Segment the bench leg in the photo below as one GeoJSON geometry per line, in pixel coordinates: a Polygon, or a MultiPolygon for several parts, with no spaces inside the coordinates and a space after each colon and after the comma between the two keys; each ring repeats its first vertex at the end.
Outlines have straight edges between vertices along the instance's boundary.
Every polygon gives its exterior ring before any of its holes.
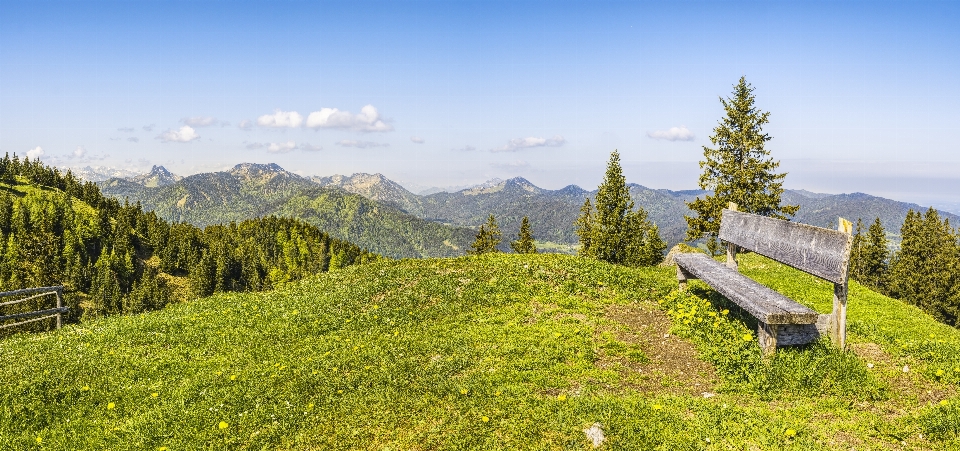
{"type": "Polygon", "coordinates": [[[685,291],[687,286],[687,280],[696,278],[691,275],[691,274],[684,270],[678,265],[677,268],[677,277],[679,285],[679,291],[685,291]]]}
{"type": "Polygon", "coordinates": [[[764,357],[769,357],[775,354],[777,345],[777,324],[767,324],[759,321],[758,326],[758,339],[764,357]]]}

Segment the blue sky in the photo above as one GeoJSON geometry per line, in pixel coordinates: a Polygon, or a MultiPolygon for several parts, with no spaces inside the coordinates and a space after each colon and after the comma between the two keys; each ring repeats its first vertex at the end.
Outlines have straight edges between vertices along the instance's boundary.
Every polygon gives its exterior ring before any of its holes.
{"type": "Polygon", "coordinates": [[[785,186],[825,192],[865,192],[929,205],[960,200],[960,2],[720,2],[426,2],[225,2],[0,2],[0,152],[37,155],[49,163],[67,166],[95,165],[146,170],[158,163],[181,175],[217,170],[243,162],[273,162],[306,176],[375,171],[414,186],[461,185],[520,175],[547,189],[576,184],[589,188],[599,184],[609,152],[619,149],[628,181],[656,188],[695,189],[702,149],[723,113],[719,100],[743,74],[756,89],[757,106],[771,113],[769,148],[788,173],[785,186]]]}

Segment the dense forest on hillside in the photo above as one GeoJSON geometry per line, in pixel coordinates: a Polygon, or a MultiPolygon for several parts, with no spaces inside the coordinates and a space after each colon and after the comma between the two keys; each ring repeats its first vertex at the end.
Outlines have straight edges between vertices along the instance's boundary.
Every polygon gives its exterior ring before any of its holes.
{"type": "Polygon", "coordinates": [[[858,219],[854,240],[851,259],[851,277],[874,290],[917,306],[940,321],[955,326],[960,326],[960,233],[952,227],[948,218],[942,218],[937,210],[930,208],[926,213],[910,210],[900,230],[901,244],[895,252],[890,252],[886,231],[880,218],[876,218],[868,228],[858,219]]]}
{"type": "MultiPolygon", "coordinates": [[[[380,258],[351,243],[335,239],[302,220],[269,217],[201,228],[185,223],[170,223],[136,205],[103,196],[95,184],[81,182],[69,172],[63,173],[40,162],[7,155],[0,162],[0,289],[6,291],[31,287],[62,285],[66,287],[66,304],[70,307],[69,320],[113,314],[138,312],[158,308],[168,303],[225,291],[261,291],[312,274],[380,258]]],[[[3,314],[38,309],[45,300],[39,299],[3,309],[3,314]]],[[[49,327],[46,321],[22,327],[37,329],[49,327]]]]}

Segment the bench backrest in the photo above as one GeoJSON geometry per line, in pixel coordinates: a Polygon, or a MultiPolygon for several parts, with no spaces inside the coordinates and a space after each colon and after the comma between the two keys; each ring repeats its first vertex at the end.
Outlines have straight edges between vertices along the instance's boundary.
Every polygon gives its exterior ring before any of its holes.
{"type": "Polygon", "coordinates": [[[843,232],[746,213],[728,209],[723,209],[719,239],[752,251],[837,284],[845,284],[847,277],[847,272],[852,243],[852,235],[843,232]]]}

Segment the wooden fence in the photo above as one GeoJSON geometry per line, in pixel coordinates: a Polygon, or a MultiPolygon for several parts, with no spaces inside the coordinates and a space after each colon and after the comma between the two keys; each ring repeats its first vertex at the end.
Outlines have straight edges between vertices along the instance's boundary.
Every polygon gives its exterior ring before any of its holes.
{"type": "Polygon", "coordinates": [[[30,295],[24,298],[0,303],[0,307],[3,307],[17,304],[46,296],[55,296],[56,304],[56,308],[45,309],[27,312],[16,313],[4,316],[0,316],[0,329],[18,326],[34,322],[56,317],[56,327],[59,329],[62,325],[63,314],[70,309],[64,305],[63,292],[64,286],[55,286],[53,287],[47,287],[31,288],[5,292],[0,292],[0,298],[16,296],[30,295]],[[22,319],[23,318],[32,318],[25,321],[3,324],[6,321],[22,319]],[[38,318],[31,317],[41,316],[38,318]]]}

